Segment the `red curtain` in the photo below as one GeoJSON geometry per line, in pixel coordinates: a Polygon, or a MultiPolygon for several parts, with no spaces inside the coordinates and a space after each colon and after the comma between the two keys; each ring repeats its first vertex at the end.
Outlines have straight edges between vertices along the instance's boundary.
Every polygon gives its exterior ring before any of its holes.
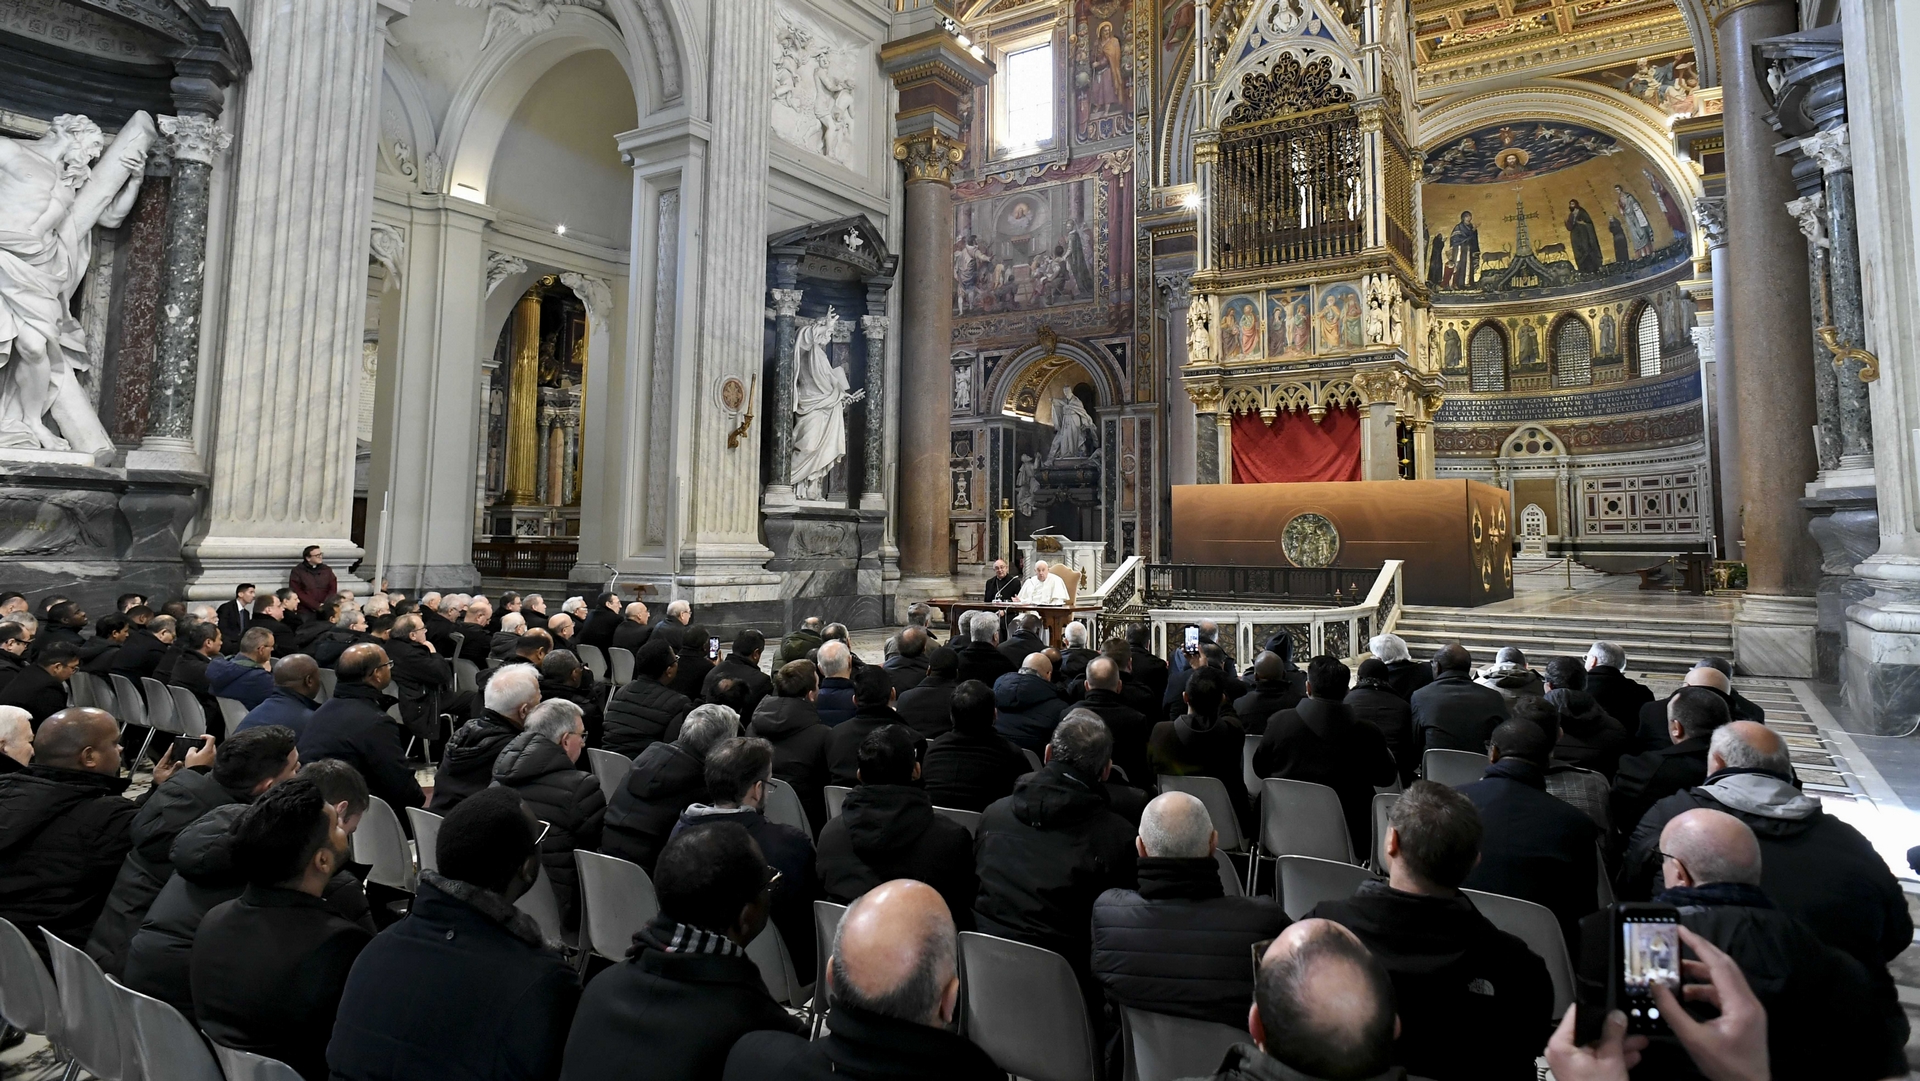
{"type": "Polygon", "coordinates": [[[1234,483],[1255,483],[1333,481],[1358,481],[1361,477],[1361,440],[1359,412],[1351,407],[1331,408],[1317,425],[1306,412],[1281,413],[1269,427],[1256,412],[1234,415],[1231,430],[1232,477],[1234,483]]]}

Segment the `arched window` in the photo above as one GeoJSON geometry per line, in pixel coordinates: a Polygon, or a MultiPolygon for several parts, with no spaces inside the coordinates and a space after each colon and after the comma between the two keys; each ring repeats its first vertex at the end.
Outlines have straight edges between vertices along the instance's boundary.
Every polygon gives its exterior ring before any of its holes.
{"type": "Polygon", "coordinates": [[[1586,387],[1592,384],[1592,335],[1585,321],[1576,315],[1568,315],[1561,320],[1552,336],[1552,383],[1554,387],[1586,387]]]}
{"type": "Polygon", "coordinates": [[[1470,389],[1474,392],[1506,391],[1507,387],[1508,350],[1505,337],[1498,328],[1491,324],[1484,324],[1472,334],[1469,347],[1470,389]]]}
{"type": "Polygon", "coordinates": [[[1642,377],[1658,375],[1662,372],[1662,330],[1658,312],[1652,304],[1644,304],[1635,318],[1633,333],[1636,349],[1637,372],[1642,377]]]}

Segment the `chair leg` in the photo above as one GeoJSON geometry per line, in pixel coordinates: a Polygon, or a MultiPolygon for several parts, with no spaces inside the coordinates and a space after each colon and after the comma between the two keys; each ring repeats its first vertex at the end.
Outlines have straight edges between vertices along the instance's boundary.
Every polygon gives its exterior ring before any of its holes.
{"type": "Polygon", "coordinates": [[[1245,888],[1245,894],[1250,897],[1255,896],[1255,888],[1260,858],[1259,842],[1255,840],[1250,844],[1249,855],[1249,864],[1245,888]]]}
{"type": "Polygon", "coordinates": [[[141,758],[145,756],[152,742],[155,730],[149,727],[140,749],[132,759],[129,769],[129,776],[135,768],[136,770],[141,758]]]}

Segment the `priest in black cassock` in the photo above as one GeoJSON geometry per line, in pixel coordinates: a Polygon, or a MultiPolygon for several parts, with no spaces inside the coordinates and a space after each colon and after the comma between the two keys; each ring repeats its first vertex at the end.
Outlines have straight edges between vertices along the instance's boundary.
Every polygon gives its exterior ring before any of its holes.
{"type": "Polygon", "coordinates": [[[1004,558],[994,562],[995,575],[986,582],[983,601],[990,604],[995,603],[1010,602],[1016,599],[1022,585],[1021,577],[1010,574],[1008,566],[1004,558]]]}

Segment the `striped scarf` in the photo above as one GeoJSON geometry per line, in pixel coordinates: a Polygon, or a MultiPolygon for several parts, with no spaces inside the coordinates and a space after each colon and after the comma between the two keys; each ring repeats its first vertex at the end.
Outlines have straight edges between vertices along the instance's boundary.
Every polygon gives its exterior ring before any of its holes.
{"type": "Polygon", "coordinates": [[[665,953],[708,954],[733,957],[746,957],[746,951],[723,934],[704,930],[675,921],[661,914],[635,934],[636,942],[665,953]]]}

